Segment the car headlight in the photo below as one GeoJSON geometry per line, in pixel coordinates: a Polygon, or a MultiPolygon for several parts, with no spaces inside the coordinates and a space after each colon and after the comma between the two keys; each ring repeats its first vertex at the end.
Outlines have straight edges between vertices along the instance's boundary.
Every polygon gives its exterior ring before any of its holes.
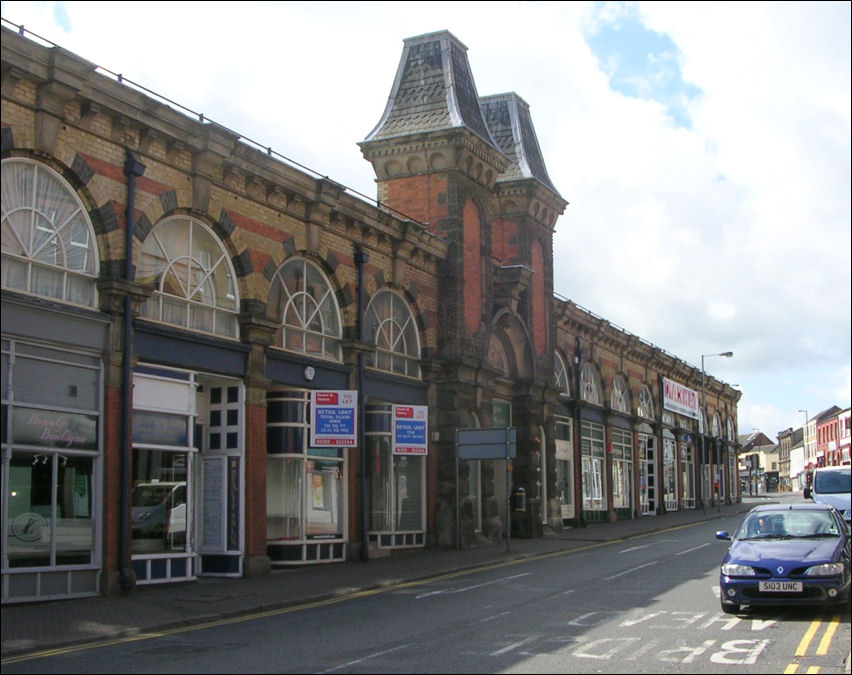
{"type": "Polygon", "coordinates": [[[755,576],[755,570],[751,566],[729,563],[721,564],[721,573],[726,576],[739,577],[746,577],[755,576]]]}
{"type": "Polygon", "coordinates": [[[844,572],[844,563],[840,562],[835,563],[830,563],[818,565],[811,567],[805,572],[805,576],[831,576],[842,575],[844,572]]]}

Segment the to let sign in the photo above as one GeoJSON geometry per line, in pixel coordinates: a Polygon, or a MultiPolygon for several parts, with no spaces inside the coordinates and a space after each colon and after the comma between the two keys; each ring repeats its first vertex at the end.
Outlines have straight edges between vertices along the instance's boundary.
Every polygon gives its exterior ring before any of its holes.
{"type": "Polygon", "coordinates": [[[428,421],[428,406],[419,406],[393,405],[393,440],[392,455],[427,455],[428,421]]]}
{"type": "Polygon", "coordinates": [[[311,424],[310,443],[311,447],[353,447],[357,445],[357,404],[358,392],[353,390],[342,390],[338,391],[311,391],[311,424]]]}

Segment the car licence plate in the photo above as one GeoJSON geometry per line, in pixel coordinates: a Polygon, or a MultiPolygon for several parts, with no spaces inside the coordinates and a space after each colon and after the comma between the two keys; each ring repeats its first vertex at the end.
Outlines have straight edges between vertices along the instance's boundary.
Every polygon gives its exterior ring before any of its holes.
{"type": "Polygon", "coordinates": [[[803,590],[802,582],[796,581],[785,581],[781,582],[777,581],[761,581],[759,584],[759,592],[784,592],[797,593],[803,590]]]}

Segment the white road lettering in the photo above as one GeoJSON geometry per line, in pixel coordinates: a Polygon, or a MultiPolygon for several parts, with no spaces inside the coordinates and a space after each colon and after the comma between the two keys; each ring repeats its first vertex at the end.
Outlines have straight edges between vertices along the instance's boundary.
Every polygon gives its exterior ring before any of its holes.
{"type": "Polygon", "coordinates": [[[665,611],[659,611],[653,612],[643,615],[635,619],[631,619],[624,621],[620,624],[623,627],[630,627],[649,620],[656,617],[666,613],[665,611]]]}
{"type": "Polygon", "coordinates": [[[721,624],[721,630],[731,630],[738,625],[742,620],[738,617],[719,614],[710,618],[706,623],[701,626],[701,628],[708,628],[715,624],[721,624]]]}
{"type": "Polygon", "coordinates": [[[712,654],[711,659],[712,663],[723,664],[754,665],[759,655],[769,643],[769,640],[732,640],[721,645],[723,651],[712,654]]]}
{"type": "Polygon", "coordinates": [[[569,625],[586,627],[600,625],[610,618],[613,615],[618,613],[616,612],[589,612],[569,621],[569,625]],[[592,617],[596,617],[595,620],[590,620],[592,617]]]}
{"type": "Polygon", "coordinates": [[[609,660],[617,653],[635,643],[640,638],[603,638],[588,642],[572,652],[572,655],[577,657],[604,660],[609,660]]]}
{"type": "Polygon", "coordinates": [[[697,647],[691,647],[687,645],[682,645],[671,649],[663,650],[657,653],[657,657],[660,661],[675,663],[691,663],[699,656],[706,652],[716,641],[714,640],[707,640],[697,647]]]}

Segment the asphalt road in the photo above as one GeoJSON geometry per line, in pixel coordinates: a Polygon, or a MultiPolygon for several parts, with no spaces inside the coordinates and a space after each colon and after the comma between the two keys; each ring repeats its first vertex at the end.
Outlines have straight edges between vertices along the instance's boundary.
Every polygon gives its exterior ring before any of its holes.
{"type": "Polygon", "coordinates": [[[140,641],[123,640],[100,646],[75,647],[46,657],[4,665],[3,673],[214,673],[223,672],[406,673],[529,672],[552,673],[655,673],[804,672],[817,666],[820,673],[849,673],[850,611],[797,611],[728,616],[721,613],[718,598],[718,565],[727,544],[714,539],[715,529],[733,529],[740,520],[736,517],[618,542],[443,577],[227,621],[204,629],[183,628],[140,641]]]}

